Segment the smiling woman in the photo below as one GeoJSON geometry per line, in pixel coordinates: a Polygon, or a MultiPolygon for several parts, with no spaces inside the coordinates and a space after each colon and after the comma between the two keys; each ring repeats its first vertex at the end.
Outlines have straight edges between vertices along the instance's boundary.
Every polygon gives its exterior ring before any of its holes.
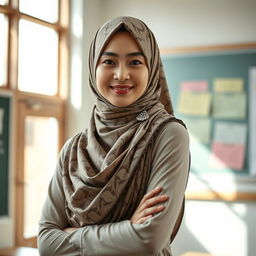
{"type": "Polygon", "coordinates": [[[40,255],[132,255],[136,256],[147,255],[166,256],[171,255],[170,243],[174,238],[180,226],[184,210],[184,195],[189,171],[189,142],[187,132],[182,121],[175,118],[173,112],[157,44],[152,32],[142,21],[131,17],[118,17],[106,23],[100,28],[92,42],[89,54],[89,82],[95,101],[88,130],[79,133],[66,142],[61,152],[42,213],[39,230],[38,240],[40,255]]]}

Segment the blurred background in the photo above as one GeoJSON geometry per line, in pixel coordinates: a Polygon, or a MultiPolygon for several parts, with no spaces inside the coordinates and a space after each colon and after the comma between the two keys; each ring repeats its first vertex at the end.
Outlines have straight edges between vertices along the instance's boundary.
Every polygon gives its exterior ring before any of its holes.
{"type": "MultiPolygon", "coordinates": [[[[209,83],[208,92],[214,90],[212,79],[221,75],[221,71],[216,71],[213,76],[187,76],[194,66],[174,72],[172,68],[183,57],[191,61],[190,57],[208,56],[211,64],[211,56],[231,55],[236,57],[229,64],[211,66],[208,68],[216,70],[217,66],[222,70],[230,66],[230,71],[221,76],[239,79],[244,96],[244,114],[235,118],[241,124],[245,124],[247,131],[243,144],[242,166],[238,169],[228,165],[219,173],[216,168],[206,177],[196,173],[197,165],[202,169],[209,167],[200,164],[201,157],[192,164],[192,180],[196,179],[188,188],[185,216],[180,230],[173,244],[173,255],[181,255],[190,251],[205,253],[218,256],[256,256],[256,201],[256,182],[251,160],[253,156],[249,137],[253,134],[250,121],[250,94],[249,87],[254,85],[256,80],[255,71],[251,69],[256,66],[256,0],[250,0],[83,0],[0,0],[0,248],[19,246],[36,247],[37,224],[49,181],[54,171],[58,153],[66,139],[87,127],[93,103],[88,85],[88,49],[98,27],[111,18],[123,15],[138,17],[146,23],[154,33],[160,48],[174,105],[175,112],[182,117],[191,117],[195,121],[195,113],[186,116],[185,106],[179,107],[181,94],[179,86],[181,81],[194,82],[198,87],[202,81],[209,83]],[[180,80],[175,85],[175,76],[178,72],[182,73],[180,80]],[[245,68],[247,73],[238,73],[241,68],[245,68]],[[242,67],[232,66],[241,62],[242,67]],[[200,191],[197,186],[203,186],[200,191]]],[[[211,151],[210,142],[206,145],[191,134],[192,147],[200,147],[198,153],[204,155],[203,151],[211,151]]],[[[217,119],[213,119],[209,108],[206,113],[196,113],[211,120],[210,126],[214,126],[217,119]]],[[[215,135],[210,131],[210,137],[215,135]]]]}

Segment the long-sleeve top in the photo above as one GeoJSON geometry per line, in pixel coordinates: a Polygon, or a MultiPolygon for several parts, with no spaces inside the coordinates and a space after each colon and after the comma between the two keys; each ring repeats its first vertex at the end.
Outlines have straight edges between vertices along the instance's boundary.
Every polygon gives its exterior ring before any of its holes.
{"type": "Polygon", "coordinates": [[[155,141],[152,157],[151,173],[148,185],[147,192],[159,186],[163,188],[161,194],[165,194],[169,196],[169,200],[164,203],[166,209],[150,218],[142,224],[133,224],[129,219],[114,223],[109,223],[98,225],[90,225],[82,227],[72,233],[68,233],[62,230],[70,226],[65,211],[65,198],[62,181],[62,165],[66,147],[68,147],[68,143],[72,143],[72,139],[64,146],[60,154],[56,170],[49,186],[48,195],[44,205],[39,226],[38,245],[41,256],[61,255],[76,256],[80,255],[101,256],[107,255],[136,256],[167,256],[172,255],[170,244],[170,236],[177,220],[182,204],[188,176],[189,166],[189,137],[185,128],[180,124],[176,122],[170,122],[160,131],[155,141]]]}

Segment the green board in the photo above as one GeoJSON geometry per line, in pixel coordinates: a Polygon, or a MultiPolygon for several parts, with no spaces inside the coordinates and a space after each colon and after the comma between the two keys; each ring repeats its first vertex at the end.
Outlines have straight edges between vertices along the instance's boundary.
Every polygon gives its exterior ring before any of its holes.
{"type": "MultiPolygon", "coordinates": [[[[249,130],[248,110],[249,106],[248,98],[249,68],[256,65],[256,50],[240,51],[211,52],[207,53],[175,54],[167,56],[162,56],[163,63],[166,76],[170,91],[174,109],[176,116],[183,118],[187,116],[178,112],[178,106],[181,89],[180,85],[184,81],[199,81],[203,80],[208,82],[208,91],[212,94],[214,94],[213,85],[213,80],[216,78],[242,78],[244,82],[244,91],[246,95],[246,115],[245,119],[229,120],[214,118],[213,115],[209,114],[211,129],[210,137],[212,142],[213,136],[214,126],[218,121],[235,122],[246,124],[249,130]]],[[[192,154],[192,158],[191,171],[195,173],[231,173],[239,176],[249,174],[248,143],[250,132],[248,129],[243,169],[239,170],[235,170],[231,168],[216,169],[210,166],[209,165],[208,157],[204,158],[203,154],[192,154]]],[[[211,152],[211,143],[207,144],[202,144],[204,151],[211,152]]]]}
{"type": "Polygon", "coordinates": [[[0,129],[0,216],[7,215],[8,215],[8,201],[9,195],[8,196],[9,185],[8,187],[9,181],[9,148],[10,116],[10,98],[6,96],[2,96],[0,95],[0,129]]]}

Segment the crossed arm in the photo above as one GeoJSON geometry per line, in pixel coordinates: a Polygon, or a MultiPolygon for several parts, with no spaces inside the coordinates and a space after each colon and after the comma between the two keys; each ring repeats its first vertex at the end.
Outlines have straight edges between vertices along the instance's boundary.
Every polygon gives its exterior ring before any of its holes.
{"type": "MultiPolygon", "coordinates": [[[[138,207],[130,220],[133,224],[143,224],[143,223],[154,215],[164,210],[165,208],[164,204],[163,203],[168,200],[168,196],[166,195],[159,195],[160,193],[163,189],[160,187],[156,187],[156,188],[146,194],[145,195],[142,199],[138,207]]],[[[79,228],[72,227],[68,227],[64,229],[65,232],[70,233],[79,229],[79,228]]]]}
{"type": "Polygon", "coordinates": [[[58,168],[49,188],[48,198],[45,204],[41,218],[38,238],[40,254],[45,255],[131,255],[152,255],[168,250],[167,246],[181,207],[188,174],[189,157],[188,146],[188,136],[186,131],[180,124],[170,123],[164,130],[156,142],[151,176],[149,182],[148,191],[130,220],[121,221],[121,222],[87,226],[77,229],[69,226],[65,211],[64,196],[61,179],[61,169],[58,168]],[[170,151],[169,148],[176,149],[170,151]]]}

